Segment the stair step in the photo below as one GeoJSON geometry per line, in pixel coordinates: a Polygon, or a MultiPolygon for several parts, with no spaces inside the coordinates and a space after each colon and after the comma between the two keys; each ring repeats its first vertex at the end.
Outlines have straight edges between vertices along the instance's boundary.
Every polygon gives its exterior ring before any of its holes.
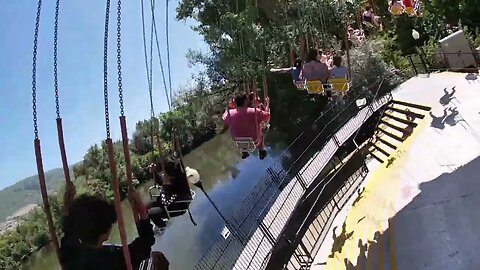
{"type": "Polygon", "coordinates": [[[420,110],[429,111],[431,110],[431,107],[417,104],[401,101],[396,100],[392,100],[391,103],[397,104],[409,107],[415,108],[420,110]]]}
{"type": "Polygon", "coordinates": [[[425,115],[414,112],[401,109],[389,106],[387,108],[390,110],[400,113],[404,114],[408,117],[410,115],[415,118],[424,119],[425,115]]]}
{"type": "Polygon", "coordinates": [[[379,123],[389,127],[393,129],[403,133],[405,130],[405,128],[399,127],[395,125],[384,120],[381,120],[379,123]]]}
{"type": "Polygon", "coordinates": [[[405,124],[409,125],[413,125],[415,128],[417,125],[417,124],[411,121],[397,117],[392,115],[388,113],[384,113],[384,116],[386,116],[399,122],[405,124]]]}
{"type": "Polygon", "coordinates": [[[383,154],[388,157],[389,155],[390,157],[390,153],[389,153],[374,143],[372,145],[375,149],[383,154]]]}
{"type": "Polygon", "coordinates": [[[370,155],[374,158],[381,163],[385,162],[384,161],[376,155],[371,151],[370,150],[370,155]]]}
{"type": "Polygon", "coordinates": [[[396,148],[398,147],[393,144],[385,140],[380,137],[376,136],[376,140],[377,140],[389,147],[394,150],[398,149],[396,148]]]}
{"type": "Polygon", "coordinates": [[[381,128],[378,128],[378,132],[379,131],[385,134],[386,135],[391,137],[397,140],[398,141],[403,142],[404,140],[403,138],[381,128]]]}

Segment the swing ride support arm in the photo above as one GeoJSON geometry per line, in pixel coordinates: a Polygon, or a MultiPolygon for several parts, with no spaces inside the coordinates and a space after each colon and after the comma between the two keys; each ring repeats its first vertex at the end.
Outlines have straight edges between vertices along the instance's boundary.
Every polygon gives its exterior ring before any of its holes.
{"type": "Polygon", "coordinates": [[[49,228],[50,238],[53,244],[54,249],[59,259],[60,257],[60,253],[58,240],[51,212],[48,196],[43,165],[42,157],[40,140],[35,138],[34,143],[35,153],[37,169],[40,188],[43,203],[44,211],[46,215],[48,226],[49,228]]]}
{"type": "MultiPolygon", "coordinates": [[[[126,118],[125,116],[121,116],[119,117],[120,121],[120,125],[122,137],[122,141],[125,163],[126,174],[128,189],[129,194],[135,190],[133,185],[132,176],[131,160],[130,155],[128,137],[126,123],[126,118]]],[[[139,218],[138,213],[136,213],[135,208],[136,207],[132,207],[134,219],[136,224],[138,224],[139,218]]]]}
{"type": "Polygon", "coordinates": [[[108,154],[109,167],[112,180],[112,186],[114,194],[114,201],[115,209],[117,217],[120,236],[125,261],[127,270],[132,270],[131,259],[129,250],[128,245],[127,238],[121,205],[121,201],[119,189],[119,184],[116,165],[114,154],[112,139],[107,137],[106,142],[108,154]]]}

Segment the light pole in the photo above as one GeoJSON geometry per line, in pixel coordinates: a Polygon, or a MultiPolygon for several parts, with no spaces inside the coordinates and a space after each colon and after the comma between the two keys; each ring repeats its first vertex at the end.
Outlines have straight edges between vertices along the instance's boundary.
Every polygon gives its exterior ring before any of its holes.
{"type": "Polygon", "coordinates": [[[421,37],[420,36],[419,32],[414,29],[412,29],[412,37],[416,40],[417,40],[421,37]]]}
{"type": "MultiPolygon", "coordinates": [[[[241,240],[240,235],[234,228],[222,213],[214,202],[205,190],[201,181],[199,173],[195,170],[189,167],[186,167],[186,172],[188,181],[192,184],[200,189],[222,219],[225,223],[225,227],[240,241],[241,240]]],[[[226,238],[229,236],[225,237],[226,238]]]]}

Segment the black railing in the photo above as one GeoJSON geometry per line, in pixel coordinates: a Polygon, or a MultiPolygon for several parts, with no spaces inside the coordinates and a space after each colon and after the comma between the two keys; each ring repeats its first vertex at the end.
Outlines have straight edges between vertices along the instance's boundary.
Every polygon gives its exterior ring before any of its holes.
{"type": "MultiPolygon", "coordinates": [[[[360,110],[356,107],[355,99],[340,112],[336,112],[331,108],[321,117],[317,118],[314,123],[322,123],[323,130],[315,132],[316,136],[307,147],[299,155],[292,157],[290,151],[285,151],[280,157],[277,162],[267,169],[266,174],[261,177],[250,193],[240,205],[229,220],[229,229],[233,233],[228,237],[219,236],[197,264],[194,269],[260,269],[265,259],[271,251],[291,212],[304,192],[330,161],[338,148],[376,111],[391,100],[391,95],[386,95],[360,110]],[[310,158],[311,152],[317,149],[322,149],[310,158]],[[283,163],[289,163],[288,171],[284,169],[283,163]],[[297,169],[303,160],[307,165],[297,169]],[[332,134],[327,134],[327,130],[333,130],[332,134]]],[[[288,148],[289,150],[297,146],[296,142],[306,144],[302,137],[308,138],[308,133],[302,133],[288,148]]]]}
{"type": "MultiPolygon", "coordinates": [[[[336,152],[373,113],[391,100],[391,95],[389,94],[377,100],[363,109],[343,124],[327,142],[323,146],[319,152],[310,159],[307,163],[293,178],[283,190],[278,190],[276,196],[272,196],[272,202],[267,203],[263,210],[257,216],[257,222],[259,226],[261,234],[257,240],[259,244],[247,244],[243,253],[237,262],[239,269],[261,269],[267,259],[273,247],[279,240],[282,232],[289,220],[293,211],[296,207],[307,189],[319,177],[323,177],[319,174],[331,160],[336,152]],[[246,260],[248,264],[242,262],[246,260]]],[[[325,182],[326,178],[322,178],[319,182],[325,182]]]]}
{"type": "MultiPolygon", "coordinates": [[[[368,172],[365,162],[361,167],[350,176],[347,180],[343,182],[341,186],[337,188],[335,193],[331,198],[314,217],[308,217],[310,221],[308,228],[299,228],[303,233],[301,237],[291,240],[292,245],[297,246],[284,268],[291,270],[309,269],[313,262],[327,234],[337,215],[345,205],[366,176],[368,172]]],[[[332,182],[327,180],[322,186],[322,189],[328,189],[332,182]]]]}
{"type": "Polygon", "coordinates": [[[437,52],[430,53],[426,53],[421,49],[417,52],[419,53],[408,55],[407,58],[415,74],[415,75],[424,74],[428,74],[433,72],[442,71],[452,71],[471,70],[478,69],[480,62],[480,52],[473,50],[470,52],[462,52],[462,51],[450,53],[445,52],[439,49],[437,52]]]}

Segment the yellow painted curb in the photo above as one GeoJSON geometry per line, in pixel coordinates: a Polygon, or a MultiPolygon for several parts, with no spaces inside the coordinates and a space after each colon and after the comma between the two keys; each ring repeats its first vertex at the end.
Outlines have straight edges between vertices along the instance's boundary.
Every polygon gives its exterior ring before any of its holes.
{"type": "MultiPolygon", "coordinates": [[[[394,226],[389,219],[395,215],[394,203],[401,195],[401,191],[400,174],[408,155],[408,150],[415,138],[425,127],[428,123],[429,117],[425,117],[413,131],[413,133],[401,144],[398,147],[383,164],[366,179],[365,189],[361,197],[357,202],[348,212],[345,222],[346,231],[344,235],[348,236],[343,245],[342,249],[334,254],[335,256],[327,258],[326,269],[336,270],[345,269],[349,270],[354,265],[356,270],[368,270],[372,269],[383,270],[386,264],[388,270],[397,270],[395,251],[394,226]],[[367,244],[367,255],[360,256],[359,240],[361,240],[363,245],[367,244]],[[390,227],[389,233],[383,236],[383,232],[390,227]],[[357,259],[361,261],[357,263],[357,259]]],[[[342,229],[337,227],[337,236],[339,236],[342,229]]]]}

